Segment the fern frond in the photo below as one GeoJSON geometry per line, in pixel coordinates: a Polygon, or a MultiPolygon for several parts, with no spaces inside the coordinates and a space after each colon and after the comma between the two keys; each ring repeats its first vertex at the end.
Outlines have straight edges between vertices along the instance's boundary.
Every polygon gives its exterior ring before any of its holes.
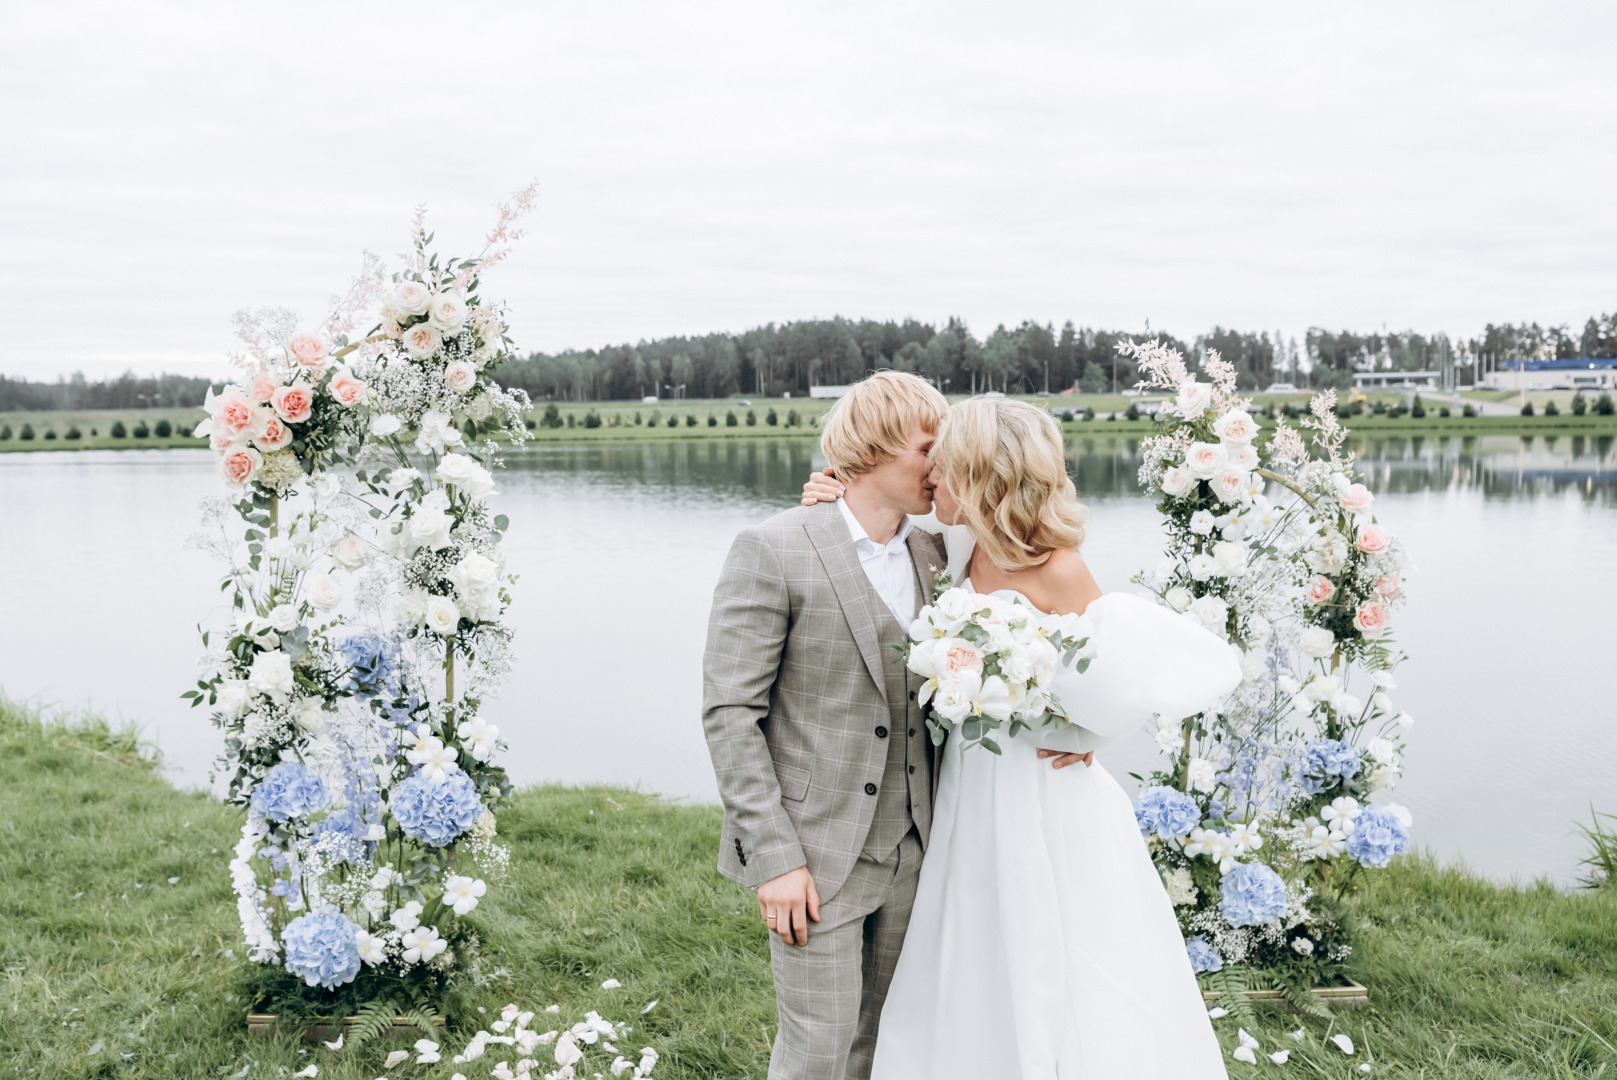
{"type": "Polygon", "coordinates": [[[1225,967],[1216,972],[1205,973],[1200,977],[1204,988],[1216,993],[1218,1004],[1224,1007],[1245,1027],[1255,1028],[1258,1024],[1257,1015],[1247,995],[1252,988],[1248,971],[1229,967],[1225,967]]]}
{"type": "Polygon", "coordinates": [[[441,1041],[436,1017],[427,1009],[420,1007],[414,1007],[407,1011],[399,1014],[401,1018],[419,1029],[425,1037],[434,1041],[441,1041]]]}
{"type": "Polygon", "coordinates": [[[1265,971],[1266,981],[1291,1005],[1299,1012],[1319,1018],[1329,1020],[1334,1016],[1321,1000],[1310,992],[1310,988],[1294,978],[1289,978],[1275,971],[1265,971]]]}
{"type": "Polygon", "coordinates": [[[381,1036],[391,1029],[395,1017],[398,1013],[398,1004],[390,997],[384,997],[365,1003],[356,1010],[354,1022],[348,1033],[347,1047],[356,1048],[381,1036]]]}

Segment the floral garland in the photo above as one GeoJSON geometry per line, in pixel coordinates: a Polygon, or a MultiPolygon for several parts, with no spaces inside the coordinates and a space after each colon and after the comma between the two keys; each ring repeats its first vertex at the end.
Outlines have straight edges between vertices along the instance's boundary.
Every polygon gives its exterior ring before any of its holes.
{"type": "Polygon", "coordinates": [[[1373,496],[1355,473],[1329,390],[1315,397],[1300,432],[1281,422],[1267,437],[1235,388],[1235,369],[1212,352],[1204,362],[1205,383],[1190,373],[1179,353],[1153,341],[1118,345],[1143,373],[1142,386],[1175,394],[1158,432],[1144,441],[1140,483],[1156,496],[1170,536],[1164,560],[1154,571],[1136,577],[1172,607],[1231,642],[1241,661],[1244,682],[1215,710],[1160,726],[1157,741],[1168,760],[1139,795],[1135,814],[1178,914],[1194,970],[1214,973],[1231,963],[1260,968],[1293,986],[1313,985],[1338,975],[1352,945],[1340,900],[1362,868],[1381,868],[1409,846],[1410,814],[1396,804],[1372,805],[1369,796],[1396,783],[1409,716],[1392,707],[1393,670],[1404,657],[1392,647],[1391,628],[1408,562],[1402,546],[1372,515],[1373,496]]]}
{"type": "Polygon", "coordinates": [[[247,815],[230,868],[249,959],[327,993],[355,983],[365,1000],[394,995],[402,1002],[439,1001],[450,979],[479,977],[480,934],[471,915],[509,857],[495,839],[497,806],[509,793],[498,729],[478,716],[481,700],[509,672],[511,633],[502,616],[511,599],[501,539],[507,520],[488,511],[496,444],[470,442],[499,430],[520,443],[525,395],[500,389],[490,374],[507,349],[503,314],[477,298],[480,273],[503,258],[534,195],[532,186],[504,206],[481,254],[440,264],[417,213],[413,251],[389,283],[374,257],[319,331],[298,332],[294,316],[278,310],[237,317],[242,378],[206,400],[202,426],[238,499],[207,501],[204,547],[227,563],[231,618],[205,631],[202,672],[189,700],[209,707],[226,740],[214,774],[247,815]],[[350,343],[353,325],[381,299],[381,318],[368,335],[350,343]]]}

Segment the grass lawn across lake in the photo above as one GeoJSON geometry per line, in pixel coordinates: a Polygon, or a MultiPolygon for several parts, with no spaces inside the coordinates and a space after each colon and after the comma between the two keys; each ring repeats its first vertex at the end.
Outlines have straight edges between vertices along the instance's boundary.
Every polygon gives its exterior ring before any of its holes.
{"type": "MultiPolygon", "coordinates": [[[[103,721],[51,722],[0,702],[0,1076],[49,1078],[281,1077],[317,1064],[322,1080],[371,1080],[384,1074],[383,1057],[415,1036],[341,1052],[246,1034],[236,976],[243,961],[226,867],[241,821],[236,811],[197,793],[177,791],[158,776],[130,734],[111,731],[103,721]]],[[[540,787],[522,790],[500,815],[499,832],[512,851],[510,876],[479,907],[500,980],[475,996],[487,1013],[453,1017],[442,1064],[396,1066],[391,1077],[487,1077],[500,1053],[455,1067],[448,1058],[508,1000],[532,1009],[558,1002],[569,1021],[588,1008],[635,1026],[631,1047],[654,1046],[662,1055],[655,1077],[765,1077],[774,1010],[765,937],[750,893],[722,879],[714,868],[720,814],[714,806],[684,806],[620,789],[540,787]]],[[[1409,1077],[1539,1078],[1617,1076],[1617,889],[1567,895],[1547,885],[1497,886],[1406,858],[1370,880],[1356,904],[1365,928],[1352,962],[1354,977],[1370,987],[1372,1006],[1327,1020],[1264,1010],[1254,1031],[1263,1053],[1291,1050],[1287,1065],[1229,1063],[1232,1077],[1284,1075],[1319,1077],[1409,1077]],[[1353,1038],[1352,1057],[1324,1039],[1338,1032],[1353,1038]]],[[[1238,1045],[1233,1017],[1214,1023],[1227,1052],[1238,1045]]]]}

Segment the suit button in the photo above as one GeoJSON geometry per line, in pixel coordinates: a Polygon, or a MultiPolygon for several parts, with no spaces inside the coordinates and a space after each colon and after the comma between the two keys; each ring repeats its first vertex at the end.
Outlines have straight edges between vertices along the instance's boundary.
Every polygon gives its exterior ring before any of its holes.
{"type": "Polygon", "coordinates": [[[915,766],[912,765],[908,767],[909,774],[914,774],[916,770],[915,766]]]}
{"type": "Polygon", "coordinates": [[[908,732],[909,737],[914,737],[916,734],[916,729],[910,728],[908,732]]]}
{"type": "Polygon", "coordinates": [[[917,700],[917,694],[914,690],[909,693],[910,700],[917,700]]]}
{"type": "Polygon", "coordinates": [[[877,738],[886,738],[888,735],[888,729],[884,726],[877,726],[874,732],[877,738]]]}
{"type": "Polygon", "coordinates": [[[866,795],[875,795],[877,792],[877,785],[873,783],[867,783],[864,788],[866,795]]]}

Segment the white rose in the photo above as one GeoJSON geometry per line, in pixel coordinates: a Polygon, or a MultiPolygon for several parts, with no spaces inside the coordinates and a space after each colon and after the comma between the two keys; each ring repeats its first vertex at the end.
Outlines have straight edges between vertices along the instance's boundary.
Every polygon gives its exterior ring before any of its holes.
{"type": "Polygon", "coordinates": [[[1227,459],[1229,467],[1246,472],[1256,469],[1259,463],[1257,451],[1249,444],[1227,446],[1227,459]]]}
{"type": "Polygon", "coordinates": [[[1249,622],[1249,635],[1254,640],[1262,640],[1268,637],[1272,631],[1270,623],[1260,615],[1254,615],[1249,622]]]}
{"type": "Polygon", "coordinates": [[[270,626],[280,633],[290,633],[298,624],[298,612],[294,607],[288,604],[281,604],[271,609],[266,618],[270,626]]]}
{"type": "Polygon", "coordinates": [[[1221,576],[1234,577],[1244,575],[1247,569],[1247,550],[1244,544],[1228,541],[1221,541],[1213,544],[1213,555],[1216,573],[1221,576]]]}
{"type": "Polygon", "coordinates": [[[434,474],[441,483],[456,486],[471,497],[480,498],[494,491],[493,481],[488,471],[472,458],[465,455],[452,453],[444,455],[434,474]]]}
{"type": "Polygon", "coordinates": [[[457,333],[465,324],[468,314],[468,306],[465,298],[462,294],[452,291],[445,291],[432,298],[427,314],[432,325],[447,333],[457,333]]]}
{"type": "Polygon", "coordinates": [[[1192,442],[1186,452],[1186,467],[1192,476],[1203,480],[1210,479],[1222,471],[1228,460],[1227,451],[1222,444],[1214,443],[1192,442]]]}
{"type": "Polygon", "coordinates": [[[1343,509],[1352,514],[1362,514],[1368,512],[1374,500],[1374,496],[1364,484],[1352,483],[1341,493],[1339,499],[1343,509]]]}
{"type": "Polygon", "coordinates": [[[408,316],[418,316],[426,313],[432,300],[432,295],[424,284],[410,279],[398,283],[394,288],[391,299],[392,306],[398,313],[408,316]]]}
{"type": "Polygon", "coordinates": [[[1335,637],[1328,629],[1316,626],[1305,629],[1300,635],[1299,644],[1304,654],[1316,659],[1322,659],[1331,655],[1336,645],[1335,637]]]}
{"type": "Polygon", "coordinates": [[[1414,719],[1408,712],[1400,712],[1394,719],[1399,726],[1405,730],[1410,729],[1414,723],[1414,719]]]}
{"type": "Polygon", "coordinates": [[[459,446],[464,442],[461,433],[455,428],[450,414],[435,410],[430,410],[422,416],[416,444],[418,451],[424,454],[429,452],[443,454],[447,449],[459,446]]]}
{"type": "Polygon", "coordinates": [[[1366,749],[1370,756],[1380,763],[1394,765],[1398,762],[1398,756],[1394,744],[1389,740],[1383,737],[1372,738],[1367,742],[1366,749]]]}
{"type": "Polygon", "coordinates": [[[464,415],[475,422],[480,423],[488,418],[493,412],[493,401],[488,392],[477,394],[464,408],[464,415]]]}
{"type": "Polygon", "coordinates": [[[1240,661],[1243,681],[1254,682],[1263,678],[1268,674],[1267,658],[1265,654],[1257,650],[1250,650],[1243,654],[1240,661]]]}
{"type": "Polygon", "coordinates": [[[442,338],[439,330],[429,323],[420,323],[404,331],[401,340],[407,352],[420,360],[432,356],[440,347],[442,338]]]}
{"type": "Polygon", "coordinates": [[[309,576],[304,582],[307,598],[320,611],[331,611],[342,601],[342,587],[332,575],[323,573],[309,576]]]}
{"type": "Polygon", "coordinates": [[[1183,613],[1188,609],[1195,597],[1185,588],[1176,586],[1168,590],[1164,598],[1168,605],[1176,611],[1183,613]]]}
{"type": "Polygon", "coordinates": [[[1212,762],[1201,758],[1195,758],[1188,764],[1188,778],[1191,789],[1203,793],[1210,793],[1214,790],[1216,770],[1212,762]]]}
{"type": "Polygon", "coordinates": [[[452,599],[442,596],[433,596],[426,603],[425,624],[428,629],[442,636],[451,636],[456,632],[461,616],[460,610],[452,599]]]}
{"type": "Polygon", "coordinates": [[[1187,569],[1193,579],[1197,581],[1205,581],[1212,577],[1216,570],[1216,563],[1212,555],[1204,552],[1194,555],[1188,560],[1187,569]]]}
{"type": "Polygon", "coordinates": [[[1185,419],[1194,419],[1206,412],[1211,403],[1212,385],[1188,379],[1181,383],[1176,396],[1175,410],[1185,419]]]}
{"type": "Polygon", "coordinates": [[[297,713],[295,720],[297,727],[302,731],[308,733],[318,732],[325,725],[325,716],[324,703],[319,699],[309,699],[302,704],[297,713]]]}
{"type": "Polygon", "coordinates": [[[1198,535],[1209,536],[1216,524],[1214,516],[1210,511],[1203,509],[1195,512],[1191,517],[1189,524],[1190,531],[1198,535]]]}
{"type": "Polygon", "coordinates": [[[396,600],[396,616],[399,622],[406,626],[419,626],[425,623],[428,594],[420,588],[407,588],[396,600]]]}
{"type": "Polygon", "coordinates": [[[256,653],[251,664],[248,685],[255,691],[267,694],[279,700],[294,688],[291,660],[287,654],[277,650],[256,653]]]}
{"type": "Polygon", "coordinates": [[[365,544],[358,536],[348,535],[337,540],[331,547],[331,552],[334,563],[344,569],[350,571],[356,570],[368,563],[369,555],[365,544]]]}
{"type": "Polygon", "coordinates": [[[1220,597],[1204,596],[1193,601],[1188,607],[1186,615],[1220,637],[1227,637],[1228,606],[1220,597]]]}
{"type": "Polygon", "coordinates": [[[446,368],[444,375],[445,383],[450,390],[461,393],[471,389],[476,385],[477,371],[473,365],[464,361],[457,361],[446,368]]]}
{"type": "Polygon", "coordinates": [[[498,568],[492,560],[476,552],[464,556],[450,571],[448,577],[458,591],[473,592],[494,588],[498,583],[498,568]]]}
{"type": "Polygon", "coordinates": [[[1310,701],[1319,702],[1328,702],[1337,696],[1340,690],[1340,679],[1334,675],[1322,675],[1311,680],[1307,685],[1304,692],[1310,701]]]}
{"type": "Polygon", "coordinates": [[[239,679],[225,679],[219,685],[217,691],[217,703],[219,708],[229,716],[238,717],[247,712],[251,704],[251,693],[247,682],[239,679]]]}
{"type": "Polygon", "coordinates": [[[384,438],[391,435],[402,429],[403,423],[401,419],[394,415],[384,413],[372,417],[369,427],[370,433],[373,437],[384,438]]]}
{"type": "Polygon", "coordinates": [[[1165,494],[1174,497],[1182,496],[1194,487],[1196,480],[1184,466],[1175,465],[1165,471],[1160,482],[1161,487],[1165,494]]]}
{"type": "Polygon", "coordinates": [[[1256,423],[1246,411],[1239,409],[1234,409],[1217,418],[1213,424],[1214,431],[1226,444],[1249,444],[1257,433],[1256,423]]]}
{"type": "Polygon", "coordinates": [[[453,522],[449,515],[434,509],[421,509],[410,518],[407,527],[411,542],[417,547],[425,547],[435,550],[441,550],[450,545],[453,522]]]}
{"type": "Polygon", "coordinates": [[[1210,486],[1214,494],[1221,502],[1233,504],[1243,501],[1248,495],[1249,473],[1228,466],[1211,479],[1210,486]]]}

